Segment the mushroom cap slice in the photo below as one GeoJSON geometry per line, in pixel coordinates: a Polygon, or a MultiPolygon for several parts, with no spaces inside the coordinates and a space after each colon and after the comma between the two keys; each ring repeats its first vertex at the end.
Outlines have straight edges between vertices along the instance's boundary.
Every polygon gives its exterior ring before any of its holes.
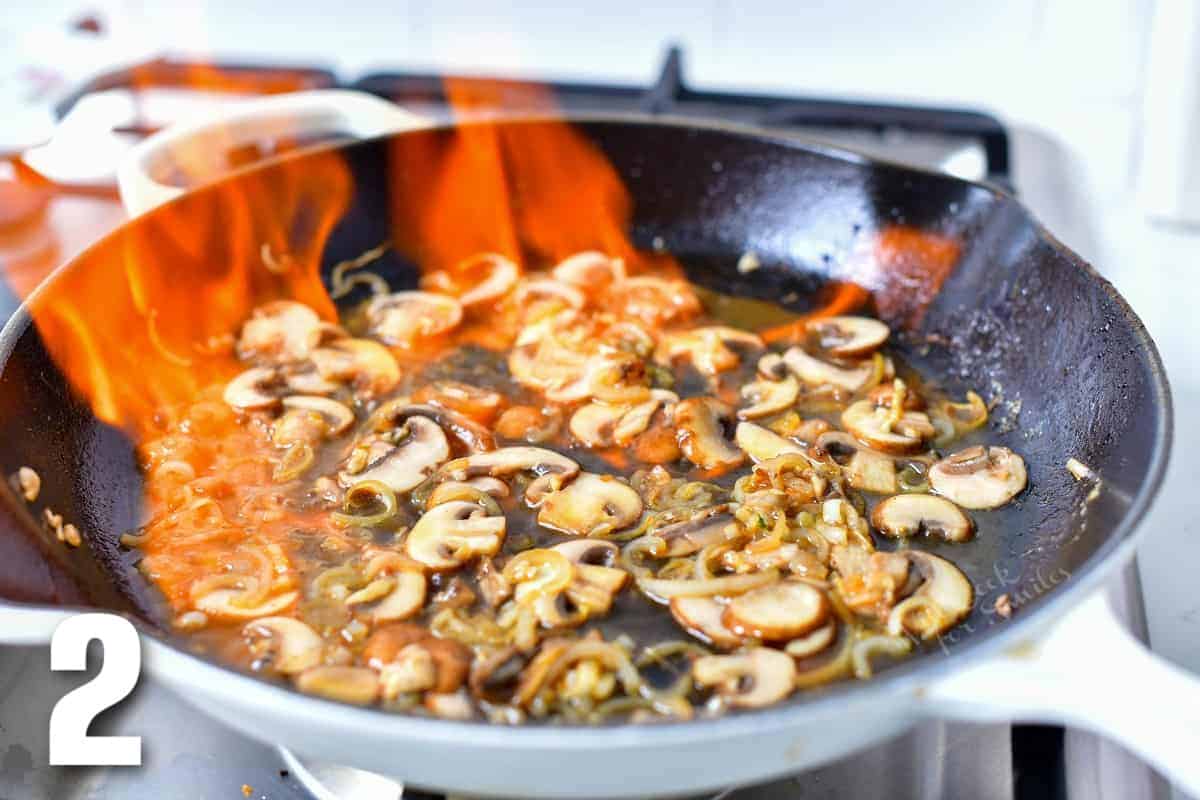
{"type": "Polygon", "coordinates": [[[845,468],[844,474],[852,487],[865,491],[880,494],[892,494],[899,490],[895,462],[892,457],[864,447],[856,450],[845,468]]]}
{"type": "Polygon", "coordinates": [[[870,362],[853,367],[841,367],[813,357],[796,345],[785,352],[783,358],[788,368],[804,383],[815,386],[830,385],[852,392],[856,392],[864,388],[874,373],[874,367],[870,362]]]}
{"type": "Polygon", "coordinates": [[[798,581],[781,581],[751,591],[731,599],[722,616],[722,623],[737,635],[764,640],[777,641],[793,639],[809,632],[827,620],[830,612],[830,604],[824,593],[812,585],[798,581]]]}
{"type": "Polygon", "coordinates": [[[224,401],[232,407],[241,410],[254,410],[272,408],[279,403],[279,391],[284,385],[278,371],[269,367],[254,367],[239,374],[226,385],[223,394],[224,401]]]}
{"type": "Polygon", "coordinates": [[[552,493],[543,501],[538,516],[539,524],[573,535],[586,536],[610,533],[629,526],[638,520],[643,510],[642,498],[634,489],[612,476],[583,472],[562,489],[552,493]]]}
{"type": "Polygon", "coordinates": [[[974,598],[974,590],[966,576],[949,561],[922,551],[908,551],[905,556],[921,576],[922,582],[909,598],[896,605],[889,616],[887,626],[889,634],[898,635],[905,630],[926,639],[939,635],[959,622],[969,614],[974,598]]]}
{"type": "Polygon", "coordinates": [[[831,619],[825,624],[806,634],[787,643],[784,649],[786,653],[794,658],[806,658],[821,652],[829,647],[836,638],[838,628],[836,619],[831,619]]]}
{"type": "Polygon", "coordinates": [[[648,400],[634,405],[619,419],[613,431],[612,439],[616,445],[627,446],[639,435],[647,430],[656,412],[662,407],[669,422],[673,417],[674,405],[679,402],[679,397],[673,392],[661,389],[652,389],[648,400]]]}
{"type": "Polygon", "coordinates": [[[665,549],[659,555],[663,557],[673,557],[690,555],[697,552],[707,546],[724,541],[731,526],[736,524],[736,519],[725,504],[706,509],[690,519],[660,527],[653,531],[653,536],[662,540],[665,544],[665,549]]]}
{"type": "Polygon", "coordinates": [[[243,606],[236,603],[236,599],[243,594],[241,590],[230,588],[220,588],[203,595],[195,600],[195,607],[211,617],[232,620],[245,620],[281,614],[294,604],[298,598],[298,592],[292,591],[269,597],[257,606],[243,606]]]}
{"type": "Polygon", "coordinates": [[[787,697],[793,691],[796,674],[795,663],[791,657],[780,651],[763,647],[756,647],[742,653],[727,655],[700,657],[693,663],[692,674],[695,681],[702,686],[714,687],[732,707],[754,708],[771,705],[787,697]]]}
{"type": "Polygon", "coordinates": [[[732,417],[732,409],[724,403],[709,397],[694,397],[682,401],[676,405],[674,415],[680,447],[686,457],[699,468],[709,470],[734,468],[745,461],[745,454],[726,440],[722,429],[721,420],[732,417]]]}
{"type": "Polygon", "coordinates": [[[937,462],[929,469],[928,477],[932,490],[967,509],[988,509],[998,507],[1008,502],[1024,489],[1027,483],[1027,472],[1024,460],[1010,449],[998,446],[974,446],[955,453],[937,462]]]}
{"type": "Polygon", "coordinates": [[[456,569],[475,556],[496,554],[500,550],[506,527],[506,519],[501,516],[487,516],[482,506],[466,501],[451,501],[432,508],[421,517],[405,539],[405,550],[409,557],[432,570],[438,571],[456,569]]]}
{"type": "Polygon", "coordinates": [[[684,629],[701,640],[723,649],[732,649],[740,646],[744,639],[727,628],[721,620],[726,607],[710,597],[677,597],[670,600],[669,607],[674,618],[684,629]]]}
{"type": "Polygon", "coordinates": [[[520,268],[510,259],[498,253],[485,252],[473,255],[459,262],[448,271],[439,271],[427,274],[421,282],[424,287],[441,292],[457,295],[457,300],[463,308],[469,308],[498,300],[510,291],[516,284],[520,276],[520,268]]]}
{"type": "Polygon", "coordinates": [[[400,370],[395,358],[387,348],[375,341],[368,339],[347,338],[328,343],[312,352],[311,359],[321,377],[329,381],[350,382],[360,391],[371,396],[378,396],[386,393],[395,387],[400,378],[400,370]]]}
{"type": "Polygon", "coordinates": [[[566,541],[556,545],[552,548],[562,554],[570,561],[575,564],[610,566],[616,563],[620,554],[620,549],[614,542],[598,539],[578,539],[566,541]]]}
{"type": "Polygon", "coordinates": [[[877,505],[871,515],[871,522],[881,533],[893,538],[906,538],[923,533],[941,538],[950,542],[961,542],[970,538],[972,531],[971,521],[956,505],[943,498],[927,494],[903,494],[886,499],[877,505]]]}
{"type": "Polygon", "coordinates": [[[370,612],[373,622],[378,623],[402,620],[412,617],[424,606],[427,590],[427,580],[424,574],[410,570],[398,571],[393,577],[395,583],[390,593],[383,597],[370,612]]]}
{"type": "Polygon", "coordinates": [[[795,403],[799,395],[800,385],[794,375],[788,375],[776,380],[764,378],[744,385],[741,390],[741,396],[751,404],[742,408],[736,413],[740,419],[755,419],[784,411],[795,403]]]}
{"type": "Polygon", "coordinates": [[[764,344],[760,337],[752,333],[727,326],[711,326],[695,328],[666,335],[656,351],[656,360],[669,365],[676,358],[686,356],[701,374],[712,376],[737,367],[741,359],[733,347],[745,349],[762,349],[764,344]]]}
{"type": "Polygon", "coordinates": [[[579,408],[572,416],[568,428],[577,440],[589,447],[608,447],[613,445],[616,426],[629,409],[627,405],[612,405],[596,402],[591,402],[579,408]]]}
{"type": "Polygon", "coordinates": [[[366,427],[371,430],[382,431],[394,429],[415,416],[419,416],[434,420],[446,432],[454,436],[471,452],[489,451],[495,448],[494,438],[487,428],[455,410],[432,404],[416,404],[400,399],[386,402],[373,412],[366,423],[366,427]]]}
{"type": "Polygon", "coordinates": [[[520,472],[529,472],[538,477],[526,488],[526,501],[538,506],[549,492],[555,491],[579,473],[580,468],[577,462],[555,451],[531,446],[514,446],[476,454],[450,461],[443,465],[438,474],[441,479],[467,481],[480,476],[508,477],[520,472]]]}
{"type": "Polygon", "coordinates": [[[799,454],[804,452],[804,448],[798,444],[768,429],[754,423],[746,422],[740,422],[735,431],[735,440],[739,447],[748,454],[756,464],[786,454],[799,454]]]}
{"type": "Polygon", "coordinates": [[[344,404],[325,397],[305,395],[293,395],[282,399],[283,406],[288,409],[298,409],[318,413],[325,421],[329,435],[338,435],[346,431],[354,423],[355,415],[353,411],[344,404]]]}
{"type": "Polygon", "coordinates": [[[878,407],[869,400],[861,400],[850,405],[841,415],[842,424],[852,434],[867,445],[889,453],[912,453],[923,449],[925,440],[934,436],[936,432],[929,420],[928,416],[921,412],[905,411],[899,419],[894,422],[890,417],[890,409],[878,407]]]}
{"type": "Polygon", "coordinates": [[[463,316],[462,304],[454,298],[438,293],[418,291],[407,291],[374,297],[368,304],[365,312],[371,332],[389,344],[405,347],[412,345],[415,341],[448,332],[459,325],[463,316]]]}
{"type": "Polygon", "coordinates": [[[450,448],[444,432],[434,421],[422,416],[412,416],[406,422],[407,433],[401,442],[368,465],[361,473],[351,476],[341,473],[342,484],[348,485],[362,481],[375,480],[382,482],[397,492],[407,492],[422,483],[450,456],[450,448]]]}
{"type": "Polygon", "coordinates": [[[295,680],[296,687],[302,692],[357,705],[366,705],[374,702],[380,692],[380,684],[378,675],[374,670],[363,667],[341,666],[314,666],[299,674],[295,680]]]}
{"type": "Polygon", "coordinates": [[[244,633],[249,637],[262,637],[268,640],[271,653],[271,666],[277,671],[284,674],[292,674],[301,672],[320,663],[325,642],[310,626],[294,618],[279,616],[272,616],[254,620],[245,626],[244,633]]]}
{"type": "Polygon", "coordinates": [[[884,344],[890,335],[890,330],[887,325],[877,319],[855,316],[833,316],[814,320],[808,323],[807,330],[816,337],[818,343],[822,349],[837,357],[854,357],[866,355],[876,350],[884,344]]]}

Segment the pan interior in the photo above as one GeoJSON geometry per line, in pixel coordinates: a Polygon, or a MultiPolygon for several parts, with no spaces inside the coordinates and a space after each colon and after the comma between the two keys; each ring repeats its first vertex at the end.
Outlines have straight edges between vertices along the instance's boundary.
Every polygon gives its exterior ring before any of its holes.
{"type": "MultiPolygon", "coordinates": [[[[982,186],[737,132],[653,123],[591,121],[579,127],[608,157],[633,197],[632,235],[638,247],[664,249],[677,257],[695,283],[724,292],[780,302],[799,311],[826,300],[841,282],[861,280],[877,291],[887,283],[890,300],[873,308],[903,334],[898,337],[900,356],[955,394],[974,389],[996,404],[985,438],[1020,452],[1029,464],[1030,489],[1006,509],[984,515],[974,542],[932,547],[965,570],[978,592],[972,616],[915,660],[937,659],[1005,623],[993,609],[1005,593],[1019,609],[1030,609],[1114,548],[1126,513],[1161,465],[1156,445],[1167,422],[1165,390],[1156,356],[1137,319],[1104,281],[1042,230],[1015,200],[982,186]],[[956,243],[958,258],[942,284],[934,287],[911,264],[894,276],[862,271],[860,260],[883,232],[899,228],[956,243]],[[1104,477],[1104,488],[1095,500],[1064,468],[1072,456],[1104,477]],[[736,265],[746,251],[755,252],[763,267],[745,274],[736,265]]],[[[45,487],[36,508],[49,507],[80,525],[91,546],[67,553],[50,540],[46,550],[96,605],[135,612],[153,626],[161,619],[155,599],[116,540],[136,524],[140,484],[130,443],[120,432],[98,421],[68,387],[26,317],[10,324],[0,345],[0,425],[6,444],[0,455],[5,475],[26,464],[40,471],[45,487]]],[[[394,196],[429,190],[402,165],[462,134],[436,128],[342,147],[356,187],[350,207],[330,235],[322,260],[325,270],[391,239],[393,246],[374,267],[395,290],[415,288],[423,242],[395,239],[394,196]]],[[[154,212],[118,231],[64,269],[111,269],[127,236],[158,236],[163,214],[154,212]]],[[[218,192],[207,188],[175,201],[172,214],[211,215],[218,192]]],[[[231,228],[229,241],[217,241],[196,259],[219,259],[258,242],[233,240],[240,232],[231,228]]],[[[231,180],[272,182],[275,174],[269,165],[231,180]]],[[[53,303],[60,280],[52,279],[31,303],[53,303]]],[[[172,270],[203,269],[182,255],[172,270]]],[[[520,174],[512,182],[513,202],[522,202],[520,174]]],[[[504,125],[548,125],[531,119],[504,125]]]]}

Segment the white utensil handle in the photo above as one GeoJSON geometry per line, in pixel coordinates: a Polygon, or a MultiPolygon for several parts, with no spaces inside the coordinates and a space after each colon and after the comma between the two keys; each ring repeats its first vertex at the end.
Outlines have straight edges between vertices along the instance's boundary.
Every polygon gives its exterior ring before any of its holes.
{"type": "Polygon", "coordinates": [[[172,125],[152,135],[130,150],[117,170],[117,181],[122,202],[130,216],[137,216],[182,194],[187,188],[165,181],[171,170],[171,153],[187,153],[193,156],[225,152],[229,149],[277,136],[310,138],[322,135],[366,138],[429,125],[427,120],[373,95],[350,90],[315,90],[252,99],[230,104],[228,111],[219,117],[172,125]]]}
{"type": "Polygon", "coordinates": [[[72,610],[30,606],[26,606],[0,601],[0,645],[43,645],[49,643],[56,628],[62,621],[81,612],[77,609],[72,610]]]}
{"type": "Polygon", "coordinates": [[[1153,654],[1129,633],[1115,614],[1103,592],[1099,592],[1068,613],[1042,638],[1025,643],[983,663],[960,669],[931,687],[926,697],[938,715],[975,721],[1019,721],[1057,723],[1087,729],[1113,739],[1152,764],[1189,793],[1200,796],[1200,679],[1153,654]]]}

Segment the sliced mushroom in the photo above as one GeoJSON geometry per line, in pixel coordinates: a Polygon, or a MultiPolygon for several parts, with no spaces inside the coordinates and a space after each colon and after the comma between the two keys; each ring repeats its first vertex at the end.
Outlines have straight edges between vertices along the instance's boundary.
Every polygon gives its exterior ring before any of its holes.
{"type": "Polygon", "coordinates": [[[265,304],[257,308],[243,326],[236,348],[238,356],[241,360],[263,359],[273,362],[289,362],[305,360],[321,338],[322,323],[316,312],[306,305],[293,301],[281,300],[265,304]]]}
{"type": "Polygon", "coordinates": [[[759,376],[765,379],[773,381],[781,381],[789,375],[789,371],[782,355],[774,352],[767,352],[759,360],[757,364],[757,369],[759,376]]]}
{"type": "Polygon", "coordinates": [[[618,421],[613,431],[613,443],[619,446],[627,446],[639,435],[647,430],[655,414],[660,408],[664,409],[665,417],[669,420],[673,419],[673,409],[680,399],[674,392],[660,389],[652,389],[648,400],[634,405],[618,421]]]}
{"type": "Polygon", "coordinates": [[[458,439],[466,449],[472,452],[488,451],[494,449],[494,438],[487,428],[454,410],[431,404],[417,404],[406,402],[403,398],[384,403],[371,415],[366,425],[369,430],[386,431],[400,427],[409,419],[418,416],[434,420],[446,432],[458,439]]]}
{"type": "Polygon", "coordinates": [[[385,394],[395,387],[400,377],[399,367],[393,355],[383,345],[368,339],[347,338],[328,343],[312,352],[311,359],[321,377],[327,380],[352,383],[357,390],[369,396],[377,396],[385,394]]]}
{"type": "Polygon", "coordinates": [[[550,494],[543,503],[538,515],[538,522],[542,525],[576,536],[590,536],[606,534],[625,528],[638,520],[643,510],[643,500],[633,488],[611,476],[582,472],[564,488],[550,494]]]}
{"type": "Polygon", "coordinates": [[[888,498],[876,506],[871,515],[872,524],[883,534],[893,538],[908,538],[922,533],[952,542],[961,542],[970,538],[972,531],[971,521],[951,502],[943,498],[925,494],[904,494],[888,498]]]}
{"type": "Polygon", "coordinates": [[[667,280],[660,277],[647,275],[630,278],[613,287],[610,293],[612,306],[621,310],[625,315],[637,318],[655,329],[687,319],[703,312],[703,306],[689,284],[683,280],[667,280]]]}
{"type": "Polygon", "coordinates": [[[432,688],[436,680],[436,666],[432,656],[428,650],[419,644],[410,644],[398,652],[394,658],[379,669],[382,693],[385,700],[393,700],[402,693],[421,692],[432,688]]]}
{"type": "Polygon", "coordinates": [[[815,386],[830,385],[852,392],[860,391],[871,378],[874,372],[874,367],[870,362],[852,367],[841,367],[813,357],[798,346],[787,349],[783,357],[784,361],[788,368],[804,383],[815,386]]]}
{"type": "Polygon", "coordinates": [[[401,430],[399,442],[368,463],[363,471],[356,474],[342,473],[338,476],[345,487],[361,481],[374,480],[382,482],[397,492],[407,492],[422,483],[450,456],[449,444],[441,427],[432,420],[422,416],[412,416],[406,420],[401,430]]]}
{"type": "Polygon", "coordinates": [[[506,530],[506,519],[502,516],[488,516],[482,506],[464,501],[453,501],[436,506],[421,517],[405,539],[405,551],[414,560],[435,571],[456,569],[472,558],[481,555],[495,555],[499,550],[506,530]]]}
{"type": "Polygon", "coordinates": [[[212,591],[196,599],[195,608],[214,618],[233,620],[245,620],[281,614],[293,605],[298,598],[298,592],[292,591],[273,596],[254,606],[245,606],[238,604],[237,599],[243,594],[242,590],[231,588],[220,588],[212,591]]]}
{"type": "Polygon", "coordinates": [[[960,451],[935,463],[929,470],[928,477],[933,490],[958,505],[970,509],[986,509],[998,507],[1008,502],[1026,487],[1027,473],[1024,460],[1009,448],[996,446],[975,446],[960,451]]]}
{"type": "Polygon", "coordinates": [[[463,315],[462,304],[453,297],[431,292],[409,291],[377,296],[368,303],[365,312],[371,332],[389,344],[409,348],[419,340],[448,332],[459,325],[463,315]]]}
{"type": "Polygon", "coordinates": [[[251,640],[251,648],[259,658],[266,654],[269,658],[271,667],[279,673],[290,674],[301,672],[320,663],[325,642],[314,630],[304,623],[291,617],[273,616],[255,620],[244,627],[244,635],[251,640]]]}
{"type": "Polygon", "coordinates": [[[737,635],[763,640],[778,641],[793,639],[809,632],[824,622],[830,614],[830,604],[824,593],[810,584],[798,581],[782,581],[746,593],[731,599],[722,616],[722,623],[737,635]]]}
{"type": "Polygon", "coordinates": [[[796,670],[793,658],[780,651],[763,647],[755,647],[745,652],[729,655],[700,657],[693,663],[692,676],[698,684],[705,687],[714,687],[731,707],[754,708],[770,705],[781,700],[790,694],[794,686],[796,670]]]}
{"type": "Polygon", "coordinates": [[[479,253],[461,261],[448,271],[431,272],[423,279],[422,284],[425,288],[456,295],[462,307],[469,308],[498,300],[510,291],[516,284],[520,276],[520,269],[512,260],[498,253],[479,253]]]}
{"type": "Polygon", "coordinates": [[[829,647],[835,639],[837,634],[837,621],[831,618],[828,622],[803,636],[788,642],[784,649],[786,653],[794,658],[807,658],[823,651],[829,647]]]}
{"type": "Polygon", "coordinates": [[[589,447],[609,447],[615,445],[626,446],[637,436],[647,429],[655,413],[663,406],[672,406],[678,402],[678,396],[666,390],[656,389],[650,391],[650,399],[638,404],[611,404],[595,401],[581,407],[573,414],[568,427],[578,440],[589,447]]]}
{"type": "Polygon", "coordinates": [[[673,557],[690,555],[697,552],[707,546],[724,541],[737,523],[727,504],[721,504],[704,510],[689,520],[678,522],[655,529],[651,534],[665,543],[665,549],[656,555],[662,557],[673,557]]]}
{"type": "Polygon", "coordinates": [[[782,455],[803,453],[804,449],[800,445],[765,428],[756,424],[748,422],[740,422],[735,431],[735,440],[739,447],[749,455],[754,462],[759,463],[782,455]]]}
{"type": "Polygon", "coordinates": [[[525,500],[535,506],[542,502],[548,493],[559,489],[568,481],[578,475],[580,468],[578,463],[552,450],[527,446],[504,447],[490,452],[476,454],[447,462],[439,471],[439,476],[443,479],[464,481],[483,476],[502,478],[521,472],[528,472],[538,477],[526,487],[525,500]]]}
{"type": "Polygon", "coordinates": [[[691,634],[716,647],[724,649],[732,649],[742,645],[743,639],[725,626],[721,620],[726,607],[710,597],[678,597],[670,599],[669,608],[676,621],[691,634]]]}
{"type": "Polygon", "coordinates": [[[854,316],[836,316],[813,320],[808,323],[807,329],[816,339],[821,348],[835,357],[854,357],[866,355],[876,350],[885,343],[890,334],[888,326],[876,319],[854,316]]]}
{"type": "MultiPolygon", "coordinates": [[[[421,610],[425,602],[427,590],[427,579],[423,574],[409,570],[396,572],[392,577],[393,583],[391,590],[378,601],[370,611],[371,620],[377,624],[408,619],[421,610]]],[[[350,598],[347,598],[346,604],[351,605],[350,598]]]]}
{"type": "Polygon", "coordinates": [[[352,410],[342,403],[325,397],[302,395],[294,395],[283,398],[282,403],[285,408],[313,412],[320,415],[324,420],[329,434],[336,436],[346,431],[355,422],[355,416],[352,410]]]}
{"type": "Polygon", "coordinates": [[[615,596],[629,582],[629,573],[622,569],[594,564],[577,563],[575,575],[566,591],[566,595],[583,618],[609,613],[615,596]]]}
{"type": "Polygon", "coordinates": [[[278,371],[268,367],[255,367],[241,373],[227,384],[223,393],[223,399],[231,407],[242,410],[256,410],[274,407],[280,402],[279,395],[285,385],[278,371]]]}
{"type": "Polygon", "coordinates": [[[711,470],[732,469],[745,461],[745,454],[726,440],[722,428],[722,421],[732,417],[732,409],[725,403],[710,397],[698,397],[684,400],[677,404],[674,414],[680,447],[685,457],[701,469],[711,470]]]}
{"type": "Polygon", "coordinates": [[[603,293],[611,286],[625,280],[626,274],[624,260],[617,258],[611,258],[605,254],[597,251],[584,251],[568,257],[554,267],[552,273],[556,280],[593,293],[603,293]]]}
{"type": "Polygon", "coordinates": [[[863,447],[856,450],[846,466],[844,473],[851,486],[864,491],[881,494],[894,494],[898,489],[896,466],[893,457],[863,447]]]}
{"type": "Polygon", "coordinates": [[[869,400],[861,400],[850,405],[841,415],[842,424],[849,432],[871,447],[891,453],[912,453],[922,449],[926,440],[933,437],[936,432],[927,415],[921,412],[905,411],[896,418],[890,409],[877,407],[869,400]]]}
{"type": "Polygon", "coordinates": [[[741,359],[736,349],[762,349],[764,345],[760,337],[752,333],[725,326],[709,326],[668,334],[664,337],[656,353],[656,359],[668,365],[677,358],[686,357],[701,374],[712,376],[737,367],[741,359]]]}
{"type": "Polygon", "coordinates": [[[751,404],[737,411],[740,419],[755,419],[784,411],[791,407],[796,401],[799,395],[800,386],[795,376],[788,375],[779,380],[761,379],[744,385],[741,390],[741,397],[751,404]]]}
{"type": "Polygon", "coordinates": [[[378,674],[369,668],[346,666],[315,666],[299,674],[296,679],[296,687],[302,692],[356,705],[366,705],[374,702],[378,696],[380,688],[378,674]]]}
{"type": "Polygon", "coordinates": [[[616,563],[620,553],[619,547],[614,543],[610,541],[595,539],[578,539],[567,541],[554,546],[553,549],[565,556],[568,560],[575,564],[606,566],[611,566],[616,563]]]}
{"type": "Polygon", "coordinates": [[[965,618],[970,611],[974,597],[973,588],[964,574],[949,561],[921,551],[908,551],[905,556],[921,577],[921,584],[908,598],[895,606],[888,617],[887,628],[890,635],[899,635],[904,631],[929,639],[941,634],[965,618]]]}

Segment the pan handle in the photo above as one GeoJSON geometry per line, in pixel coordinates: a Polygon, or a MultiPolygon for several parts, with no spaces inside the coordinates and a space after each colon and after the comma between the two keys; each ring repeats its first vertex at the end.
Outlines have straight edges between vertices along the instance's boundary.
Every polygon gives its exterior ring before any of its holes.
{"type": "Polygon", "coordinates": [[[130,216],[137,216],[178,196],[199,182],[211,181],[246,165],[247,156],[255,160],[278,153],[277,144],[284,140],[300,146],[341,139],[361,139],[428,125],[427,120],[373,95],[350,90],[315,90],[266,96],[232,104],[221,116],[172,125],[150,136],[131,149],[117,169],[117,182],[122,202],[130,216]]]}
{"type": "Polygon", "coordinates": [[[1114,612],[1105,592],[1097,592],[1061,619],[1042,638],[1023,643],[985,661],[965,667],[930,687],[924,697],[933,712],[941,716],[972,721],[1015,721],[1063,724],[1089,730],[1113,739],[1153,765],[1191,795],[1200,795],[1200,678],[1155,655],[1130,634],[1114,612]]]}

